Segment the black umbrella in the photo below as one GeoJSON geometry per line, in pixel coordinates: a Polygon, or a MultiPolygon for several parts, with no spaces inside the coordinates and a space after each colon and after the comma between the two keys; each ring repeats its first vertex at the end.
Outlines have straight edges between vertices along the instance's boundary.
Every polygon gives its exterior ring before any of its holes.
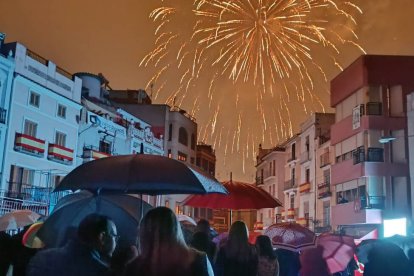
{"type": "Polygon", "coordinates": [[[136,243],[137,235],[137,230],[141,216],[140,206],[143,206],[143,213],[145,213],[153,207],[134,195],[118,194],[105,194],[95,195],[87,191],[83,191],[77,193],[71,194],[64,197],[60,200],[49,217],[47,218],[37,234],[40,239],[45,243],[47,247],[56,247],[64,245],[68,239],[76,235],[76,230],[81,220],[88,215],[92,213],[97,213],[105,215],[111,218],[117,226],[118,234],[120,235],[119,246],[128,246],[136,243]]]}
{"type": "Polygon", "coordinates": [[[55,191],[86,189],[94,192],[99,191],[103,191],[123,193],[133,193],[153,195],[170,194],[193,194],[216,193],[227,193],[226,189],[214,178],[201,172],[197,169],[177,160],[161,156],[153,155],[135,154],[137,155],[125,155],[113,156],[92,161],[83,164],[69,173],[55,189],[55,191]]]}

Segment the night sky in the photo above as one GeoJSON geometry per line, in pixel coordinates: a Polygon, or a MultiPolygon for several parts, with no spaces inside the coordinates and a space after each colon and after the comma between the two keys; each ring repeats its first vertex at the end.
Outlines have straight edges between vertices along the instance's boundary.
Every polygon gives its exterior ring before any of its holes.
{"type": "MultiPolygon", "coordinates": [[[[154,25],[149,19],[150,12],[156,7],[184,2],[179,24],[186,23],[190,1],[152,1],[122,0],[116,1],[102,0],[98,1],[78,0],[65,1],[47,0],[31,1],[16,0],[10,1],[2,0],[0,4],[0,32],[7,33],[6,42],[18,41],[42,56],[53,61],[59,66],[72,73],[79,72],[103,73],[113,89],[133,89],[144,88],[155,71],[150,68],[139,67],[139,63],[146,54],[154,48],[154,25]]],[[[256,113],[256,101],[251,96],[254,86],[237,83],[224,82],[217,90],[217,103],[220,107],[220,116],[228,120],[217,120],[217,129],[228,129],[238,123],[238,118],[234,117],[233,98],[226,93],[237,91],[243,116],[241,121],[244,133],[239,146],[232,145],[233,134],[228,135],[224,130],[220,144],[217,137],[203,135],[211,122],[215,101],[212,107],[199,108],[195,115],[201,131],[199,138],[205,138],[205,142],[215,144],[217,159],[217,178],[221,180],[228,179],[231,171],[234,179],[250,182],[254,181],[254,152],[260,142],[265,147],[274,146],[277,142],[277,135],[262,140],[253,134],[261,132],[256,113]]],[[[414,11],[414,2],[410,0],[353,0],[364,12],[355,16],[358,24],[354,29],[359,38],[358,43],[370,54],[414,55],[414,36],[412,18],[414,11]]],[[[292,122],[293,132],[297,132],[300,124],[313,111],[322,111],[321,106],[325,107],[325,111],[332,111],[329,107],[329,84],[317,81],[312,92],[317,94],[321,101],[322,106],[310,105],[307,115],[294,101],[287,103],[291,114],[289,118],[292,122]]],[[[340,54],[335,57],[344,69],[362,53],[354,47],[345,46],[340,48],[340,54]]],[[[208,90],[201,84],[190,89],[181,107],[189,112],[193,107],[192,103],[203,89],[208,90]]],[[[329,81],[340,72],[338,68],[327,63],[324,68],[329,81]]],[[[168,86],[157,96],[156,103],[164,103],[170,92],[177,88],[168,86]]],[[[324,51],[314,52],[314,57],[324,63],[324,51]]]]}

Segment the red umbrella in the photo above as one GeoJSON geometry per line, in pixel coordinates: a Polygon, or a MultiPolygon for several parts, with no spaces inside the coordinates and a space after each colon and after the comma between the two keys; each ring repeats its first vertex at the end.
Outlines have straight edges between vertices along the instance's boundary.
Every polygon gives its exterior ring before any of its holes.
{"type": "Polygon", "coordinates": [[[232,210],[249,209],[276,208],[274,207],[283,206],[281,202],[262,189],[250,184],[230,180],[222,183],[229,195],[212,193],[204,195],[192,195],[184,200],[183,204],[187,206],[217,209],[230,209],[232,210]]]}
{"type": "Polygon", "coordinates": [[[300,225],[296,223],[290,222],[282,223],[274,224],[270,226],[265,230],[264,235],[269,236],[272,241],[273,245],[279,248],[282,248],[293,251],[300,251],[309,248],[315,247],[316,239],[315,233],[307,228],[300,225]]]}
{"type": "Polygon", "coordinates": [[[322,234],[317,239],[317,244],[323,248],[323,257],[327,264],[329,270],[331,274],[345,270],[348,264],[353,257],[355,250],[356,246],[353,237],[341,235],[327,234],[322,234]]]}

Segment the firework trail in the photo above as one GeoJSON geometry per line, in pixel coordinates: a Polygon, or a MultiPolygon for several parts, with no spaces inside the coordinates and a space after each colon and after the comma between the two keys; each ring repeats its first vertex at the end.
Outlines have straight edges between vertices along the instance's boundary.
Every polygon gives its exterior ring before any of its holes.
{"type": "Polygon", "coordinates": [[[331,0],[197,0],[189,1],[165,0],[148,15],[154,23],[154,48],[140,61],[140,66],[155,71],[146,86],[155,85],[157,100],[189,110],[201,125],[199,139],[206,143],[215,143],[217,153],[222,151],[224,164],[229,155],[237,154],[243,158],[242,166],[244,172],[246,163],[244,159],[248,157],[250,162],[255,160],[255,154],[248,154],[260,144],[281,142],[294,134],[294,121],[301,120],[309,113],[324,110],[327,104],[326,95],[315,89],[322,83],[326,85],[328,79],[325,72],[326,61],[342,70],[338,57],[343,47],[352,47],[363,52],[355,32],[356,17],[363,12],[358,6],[351,2],[331,0]],[[222,132],[223,128],[228,130],[226,136],[222,132]],[[294,110],[301,110],[298,115],[294,110]]]}

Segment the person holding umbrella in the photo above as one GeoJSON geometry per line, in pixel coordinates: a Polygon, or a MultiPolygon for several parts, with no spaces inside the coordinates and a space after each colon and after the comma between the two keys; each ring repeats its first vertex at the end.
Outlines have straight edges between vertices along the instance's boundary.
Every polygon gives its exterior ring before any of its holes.
{"type": "Polygon", "coordinates": [[[64,247],[47,249],[37,253],[32,259],[27,270],[27,276],[47,276],[51,275],[68,276],[76,275],[77,276],[99,276],[107,274],[109,270],[109,262],[116,247],[118,238],[117,229],[113,221],[107,216],[96,214],[90,214],[81,221],[77,230],[77,239],[69,241],[64,247]]]}

